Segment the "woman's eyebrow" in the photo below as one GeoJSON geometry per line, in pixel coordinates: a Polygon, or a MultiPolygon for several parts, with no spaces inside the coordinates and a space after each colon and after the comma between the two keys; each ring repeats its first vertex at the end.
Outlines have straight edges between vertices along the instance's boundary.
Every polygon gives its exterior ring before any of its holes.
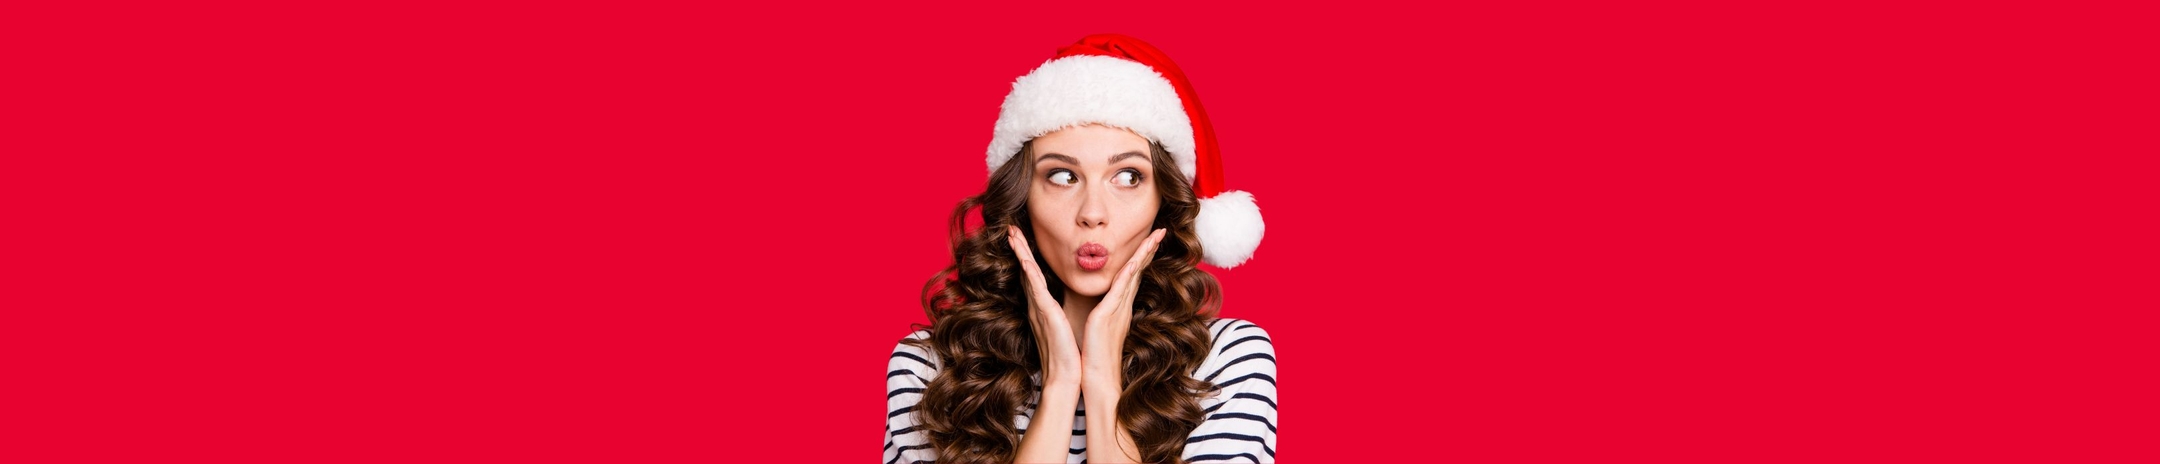
{"type": "MultiPolygon", "coordinates": [[[[1076,165],[1080,164],[1077,159],[1065,155],[1053,153],[1049,153],[1040,156],[1037,160],[1038,164],[1043,161],[1053,160],[1053,159],[1076,165]]],[[[1115,163],[1123,159],[1131,157],[1139,157],[1146,161],[1147,155],[1138,151],[1132,151],[1113,156],[1108,163],[1115,163]]]]}

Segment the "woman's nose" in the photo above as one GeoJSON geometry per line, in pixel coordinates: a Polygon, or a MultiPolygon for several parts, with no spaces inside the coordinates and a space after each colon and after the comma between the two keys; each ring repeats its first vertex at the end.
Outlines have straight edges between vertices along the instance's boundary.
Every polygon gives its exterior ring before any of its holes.
{"type": "Polygon", "coordinates": [[[1083,203],[1077,214],[1077,219],[1081,227],[1097,227],[1105,225],[1107,218],[1107,208],[1104,199],[1098,197],[1099,193],[1091,191],[1083,195],[1083,203]]]}

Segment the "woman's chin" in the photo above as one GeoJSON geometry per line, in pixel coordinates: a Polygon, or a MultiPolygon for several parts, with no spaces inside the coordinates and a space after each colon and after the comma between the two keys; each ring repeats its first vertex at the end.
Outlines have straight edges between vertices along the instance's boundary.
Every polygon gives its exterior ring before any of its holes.
{"type": "Polygon", "coordinates": [[[1068,289],[1072,292],[1079,295],[1090,297],[1100,297],[1108,292],[1109,284],[1108,280],[1093,278],[1087,278],[1081,280],[1068,282],[1068,289]]]}

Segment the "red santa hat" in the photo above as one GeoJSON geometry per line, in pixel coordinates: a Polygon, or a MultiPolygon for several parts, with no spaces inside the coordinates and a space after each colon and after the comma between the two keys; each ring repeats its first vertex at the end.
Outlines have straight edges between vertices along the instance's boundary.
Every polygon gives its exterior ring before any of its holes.
{"type": "Polygon", "coordinates": [[[1211,126],[1196,94],[1180,69],[1162,51],[1137,39],[1117,34],[1095,34],[1059,49],[1055,57],[1017,80],[1003,102],[988,151],[988,166],[992,173],[1015,155],[1026,141],[1068,127],[1093,123],[1124,128],[1162,145],[1191,184],[1202,206],[1195,225],[1205,263],[1227,269],[1250,260],[1263,237],[1264,225],[1251,193],[1224,190],[1220,155],[1211,126]]]}

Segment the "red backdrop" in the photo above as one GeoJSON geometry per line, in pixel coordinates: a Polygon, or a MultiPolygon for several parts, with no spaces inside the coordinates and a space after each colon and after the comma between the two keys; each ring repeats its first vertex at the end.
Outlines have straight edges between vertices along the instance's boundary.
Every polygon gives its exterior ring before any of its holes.
{"type": "Polygon", "coordinates": [[[70,3],[70,7],[6,6],[4,137],[4,384],[0,461],[869,461],[878,454],[885,357],[921,314],[916,292],[946,261],[943,223],[955,202],[980,190],[991,124],[1010,81],[1087,32],[1129,33],[1163,48],[1185,68],[1217,124],[1229,187],[1255,193],[1269,228],[1249,265],[1217,273],[1228,293],[1225,315],[1257,321],[1273,334],[1280,362],[1280,457],[1294,461],[2153,461],[2155,429],[2155,49],[2149,11],[2043,2],[2026,5],[1570,5],[1460,6],[1418,11],[1332,4],[1189,8],[1142,5],[985,6],[934,12],[898,7],[554,4],[292,6],[280,3],[167,6],[70,3]]]}

